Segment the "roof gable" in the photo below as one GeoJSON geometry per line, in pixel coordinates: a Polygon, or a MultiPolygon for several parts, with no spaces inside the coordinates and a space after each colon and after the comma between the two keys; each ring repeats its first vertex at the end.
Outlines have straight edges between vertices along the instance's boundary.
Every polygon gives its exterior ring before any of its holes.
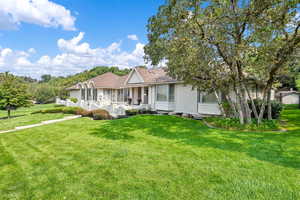
{"type": "Polygon", "coordinates": [[[128,79],[126,83],[131,84],[143,83],[144,81],[142,77],[136,69],[133,69],[130,74],[129,73],[128,79]]]}

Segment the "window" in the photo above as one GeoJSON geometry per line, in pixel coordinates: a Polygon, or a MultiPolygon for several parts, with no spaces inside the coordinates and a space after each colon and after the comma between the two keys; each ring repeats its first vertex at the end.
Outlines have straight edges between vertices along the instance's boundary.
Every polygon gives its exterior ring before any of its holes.
{"type": "Polygon", "coordinates": [[[157,88],[157,98],[156,96],[157,101],[161,101],[165,102],[163,101],[174,102],[175,100],[175,85],[173,84],[169,84],[171,85],[158,85],[157,88]]]}
{"type": "Polygon", "coordinates": [[[124,97],[123,93],[123,89],[119,89],[118,91],[117,100],[119,102],[123,102],[124,97]]]}
{"type": "Polygon", "coordinates": [[[174,84],[170,84],[169,87],[169,102],[174,102],[175,100],[175,85],[174,84]]]}
{"type": "Polygon", "coordinates": [[[93,100],[96,101],[97,101],[97,95],[98,97],[97,93],[97,89],[93,89],[93,100]]]}
{"type": "Polygon", "coordinates": [[[104,97],[106,100],[110,100],[111,98],[111,90],[109,89],[104,89],[104,97]]]}
{"type": "Polygon", "coordinates": [[[116,102],[117,100],[117,94],[118,96],[117,90],[112,90],[112,102],[116,102]]]}
{"type": "Polygon", "coordinates": [[[87,100],[91,100],[91,89],[89,87],[87,90],[87,100]]]}
{"type": "Polygon", "coordinates": [[[167,101],[168,99],[168,85],[158,85],[157,88],[157,101],[167,101]]]}
{"type": "Polygon", "coordinates": [[[211,103],[218,103],[218,101],[216,95],[213,93],[201,93],[199,90],[198,92],[198,102],[201,103],[205,103],[203,104],[208,103],[208,104],[211,103]]]}
{"type": "Polygon", "coordinates": [[[85,89],[81,89],[81,99],[84,100],[85,100],[85,89]]]}
{"type": "Polygon", "coordinates": [[[202,97],[201,99],[202,95],[201,97],[201,92],[198,88],[197,93],[197,101],[198,103],[202,103],[202,97]]]}
{"type": "Polygon", "coordinates": [[[130,89],[126,88],[124,90],[124,102],[128,102],[129,94],[129,90],[130,89]]]}

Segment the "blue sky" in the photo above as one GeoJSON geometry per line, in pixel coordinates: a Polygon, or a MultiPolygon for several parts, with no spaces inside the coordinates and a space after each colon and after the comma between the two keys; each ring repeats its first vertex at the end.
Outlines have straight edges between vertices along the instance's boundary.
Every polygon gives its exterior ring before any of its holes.
{"type": "Polygon", "coordinates": [[[158,6],[164,3],[164,0],[52,0],[0,0],[0,72],[7,71],[20,75],[29,75],[36,78],[43,74],[48,73],[55,75],[64,75],[73,74],[91,68],[96,65],[114,65],[123,68],[143,64],[143,47],[147,42],[147,33],[146,26],[148,18],[156,13],[158,6]]]}

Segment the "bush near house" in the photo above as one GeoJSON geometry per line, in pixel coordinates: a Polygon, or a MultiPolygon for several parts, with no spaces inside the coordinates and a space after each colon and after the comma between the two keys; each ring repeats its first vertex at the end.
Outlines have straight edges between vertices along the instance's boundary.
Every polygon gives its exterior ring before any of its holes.
{"type": "Polygon", "coordinates": [[[129,109],[131,110],[126,110],[125,112],[127,116],[133,116],[139,114],[139,110],[135,109],[129,109]]]}
{"type": "MultiPolygon", "coordinates": [[[[280,102],[272,100],[271,102],[272,118],[274,119],[278,119],[283,108],[282,104],[280,102]]],[[[254,102],[254,103],[256,106],[257,111],[259,111],[263,102],[263,101],[259,99],[255,99],[254,102]]],[[[263,118],[266,119],[268,118],[268,110],[266,105],[266,108],[264,112],[263,118]]],[[[252,118],[255,118],[254,114],[252,112],[252,118]]],[[[249,106],[251,106],[251,102],[248,102],[249,106]]]]}
{"type": "Polygon", "coordinates": [[[132,116],[140,114],[157,114],[157,112],[155,111],[153,111],[145,109],[139,109],[141,110],[135,109],[128,109],[130,110],[126,110],[125,113],[127,116],[132,116]]]}
{"type": "Polygon", "coordinates": [[[70,101],[74,103],[77,103],[78,101],[78,99],[74,97],[70,98],[70,101]]]}
{"type": "Polygon", "coordinates": [[[79,115],[81,115],[83,117],[93,117],[92,111],[84,110],[85,109],[82,109],[78,110],[76,114],[79,115]]]}
{"type": "Polygon", "coordinates": [[[109,113],[108,111],[101,109],[96,109],[98,110],[94,110],[92,111],[93,119],[96,120],[111,120],[112,118],[112,117],[109,113]]]}
{"type": "Polygon", "coordinates": [[[112,117],[109,113],[108,111],[101,109],[93,110],[91,111],[85,110],[79,107],[58,107],[54,108],[42,110],[39,110],[31,113],[34,114],[38,114],[43,113],[41,114],[52,113],[56,113],[73,114],[80,115],[84,117],[89,117],[94,119],[95,120],[108,120],[112,119],[112,117]]]}

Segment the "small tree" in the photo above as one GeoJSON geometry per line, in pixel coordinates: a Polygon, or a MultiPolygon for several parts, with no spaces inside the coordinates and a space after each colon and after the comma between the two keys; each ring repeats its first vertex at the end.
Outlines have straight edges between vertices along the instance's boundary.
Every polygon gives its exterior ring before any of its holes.
{"type": "Polygon", "coordinates": [[[32,105],[31,104],[30,100],[30,96],[27,92],[27,88],[25,84],[19,79],[13,75],[6,72],[7,73],[0,74],[0,109],[3,110],[7,110],[9,119],[11,116],[11,110],[14,110],[20,107],[24,107],[32,105]]]}

